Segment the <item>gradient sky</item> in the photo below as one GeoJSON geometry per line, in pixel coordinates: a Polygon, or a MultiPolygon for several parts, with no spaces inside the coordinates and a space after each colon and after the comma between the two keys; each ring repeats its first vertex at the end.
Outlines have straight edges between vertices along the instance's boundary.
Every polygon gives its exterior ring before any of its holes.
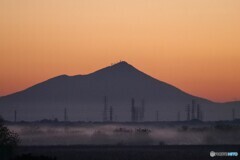
{"type": "Polygon", "coordinates": [[[126,61],[146,73],[158,79],[171,84],[189,93],[220,102],[240,100],[240,0],[234,0],[20,0],[0,0],[0,96],[6,95],[26,88],[42,81],[61,74],[75,75],[80,74],[86,74],[121,60],[126,61]]]}

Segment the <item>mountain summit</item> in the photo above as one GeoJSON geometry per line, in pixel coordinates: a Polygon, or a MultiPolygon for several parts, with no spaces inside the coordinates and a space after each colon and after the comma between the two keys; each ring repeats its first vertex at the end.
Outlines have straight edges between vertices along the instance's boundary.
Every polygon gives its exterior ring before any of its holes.
{"type": "Polygon", "coordinates": [[[105,68],[99,70],[90,74],[90,75],[93,74],[115,74],[113,73],[118,74],[116,73],[121,74],[127,74],[137,72],[141,72],[135,68],[131,65],[124,61],[120,61],[120,62],[113,64],[112,62],[111,66],[109,66],[105,68]]]}
{"type": "Polygon", "coordinates": [[[71,76],[63,75],[56,77],[35,85],[27,89],[17,93],[0,98],[0,112],[3,117],[8,120],[13,120],[13,114],[15,110],[17,111],[19,120],[34,120],[59,118],[59,120],[63,120],[64,115],[64,111],[66,108],[68,114],[69,120],[76,121],[102,121],[104,108],[105,104],[113,109],[113,120],[118,121],[131,121],[131,99],[135,99],[135,106],[139,107],[143,105],[144,101],[144,121],[156,121],[155,114],[157,110],[159,113],[160,120],[169,121],[176,120],[177,114],[181,114],[182,120],[186,120],[186,106],[191,103],[193,99],[201,106],[201,110],[205,113],[205,120],[218,120],[229,119],[232,117],[227,114],[225,114],[231,110],[230,105],[214,103],[204,99],[190,95],[169,84],[163,82],[153,78],[137,69],[126,62],[122,61],[118,63],[107,67],[86,75],[81,75],[71,76]],[[104,97],[107,97],[107,105],[104,101],[104,97]]]}

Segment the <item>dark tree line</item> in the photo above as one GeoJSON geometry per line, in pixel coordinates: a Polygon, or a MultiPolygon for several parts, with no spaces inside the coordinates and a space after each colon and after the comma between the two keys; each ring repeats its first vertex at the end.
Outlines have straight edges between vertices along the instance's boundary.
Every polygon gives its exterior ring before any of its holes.
{"type": "Polygon", "coordinates": [[[2,160],[3,158],[3,160],[7,159],[12,156],[14,148],[17,146],[20,141],[18,135],[15,133],[9,130],[4,124],[4,120],[0,117],[0,159],[2,160]]]}

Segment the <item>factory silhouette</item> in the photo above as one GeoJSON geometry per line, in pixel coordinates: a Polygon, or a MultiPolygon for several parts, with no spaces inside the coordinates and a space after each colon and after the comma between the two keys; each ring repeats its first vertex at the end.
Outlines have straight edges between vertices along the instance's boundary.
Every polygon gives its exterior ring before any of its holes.
{"type": "MultiPolygon", "coordinates": [[[[178,112],[176,118],[177,116],[176,121],[204,121],[204,117],[203,119],[204,114],[202,110],[201,109],[200,104],[197,103],[195,99],[193,99],[191,103],[186,106],[185,115],[185,119],[181,119],[181,113],[180,111],[178,112]]],[[[136,106],[135,100],[133,97],[131,100],[131,111],[130,109],[131,115],[129,122],[144,122],[145,106],[145,101],[143,98],[141,101],[141,106],[136,106]]],[[[103,103],[104,101],[103,114],[102,121],[105,122],[113,122],[113,121],[117,122],[118,121],[113,119],[113,115],[118,113],[114,113],[114,111],[113,106],[108,104],[108,97],[106,96],[104,96],[103,103]]],[[[65,107],[64,112],[64,120],[65,122],[68,121],[67,109],[65,107]]],[[[236,120],[237,119],[235,116],[235,110],[233,107],[232,112],[232,120],[236,120]]],[[[159,112],[158,110],[154,113],[156,113],[156,120],[154,121],[158,122],[160,117],[159,116],[159,112]]],[[[14,112],[15,118],[15,123],[16,121],[16,111],[14,112]]]]}
{"type": "MultiPolygon", "coordinates": [[[[141,106],[137,106],[133,97],[131,100],[131,111],[130,109],[131,114],[130,121],[133,122],[142,122],[144,121],[145,107],[145,102],[143,98],[141,101],[141,106]]],[[[193,99],[191,105],[187,105],[186,110],[186,121],[195,120],[203,121],[203,112],[201,109],[200,104],[198,104],[197,105],[196,100],[193,99]]],[[[106,96],[104,96],[104,101],[103,118],[103,122],[112,122],[113,120],[113,106],[108,104],[108,97],[106,96]]],[[[179,111],[177,115],[177,117],[176,121],[181,121],[180,114],[181,112],[179,111]]],[[[159,111],[156,111],[156,121],[159,121],[159,111]]]]}

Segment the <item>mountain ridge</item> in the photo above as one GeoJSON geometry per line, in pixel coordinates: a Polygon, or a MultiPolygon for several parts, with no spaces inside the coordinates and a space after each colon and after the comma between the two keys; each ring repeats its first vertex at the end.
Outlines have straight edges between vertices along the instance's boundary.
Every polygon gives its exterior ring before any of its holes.
{"type": "MultiPolygon", "coordinates": [[[[23,120],[29,120],[56,117],[61,118],[63,108],[67,108],[76,114],[72,114],[72,120],[86,120],[90,119],[94,121],[101,121],[102,117],[101,113],[103,109],[103,102],[102,98],[105,96],[109,96],[109,103],[115,107],[115,114],[121,117],[119,120],[124,121],[128,121],[130,116],[130,99],[134,98],[139,102],[142,98],[147,102],[146,111],[146,120],[150,121],[153,120],[153,112],[159,110],[166,114],[162,116],[164,120],[173,120],[177,112],[182,112],[184,115],[186,105],[190,103],[192,99],[196,99],[205,111],[209,114],[208,110],[212,112],[217,105],[219,112],[220,112],[220,108],[223,108],[224,104],[217,103],[200,97],[194,96],[181,90],[174,86],[156,79],[141,71],[124,61],[118,63],[85,75],[76,75],[72,76],[64,75],[57,76],[32,86],[22,91],[6,96],[0,98],[0,111],[6,115],[7,119],[11,118],[10,112],[14,110],[20,110],[24,112],[23,120]],[[82,114],[80,119],[78,118],[77,113],[81,113],[82,114]]],[[[209,120],[224,119],[226,113],[226,109],[222,109],[221,113],[217,115],[213,113],[214,116],[207,115],[209,120]]],[[[233,106],[234,104],[229,105],[233,106]]]]}

